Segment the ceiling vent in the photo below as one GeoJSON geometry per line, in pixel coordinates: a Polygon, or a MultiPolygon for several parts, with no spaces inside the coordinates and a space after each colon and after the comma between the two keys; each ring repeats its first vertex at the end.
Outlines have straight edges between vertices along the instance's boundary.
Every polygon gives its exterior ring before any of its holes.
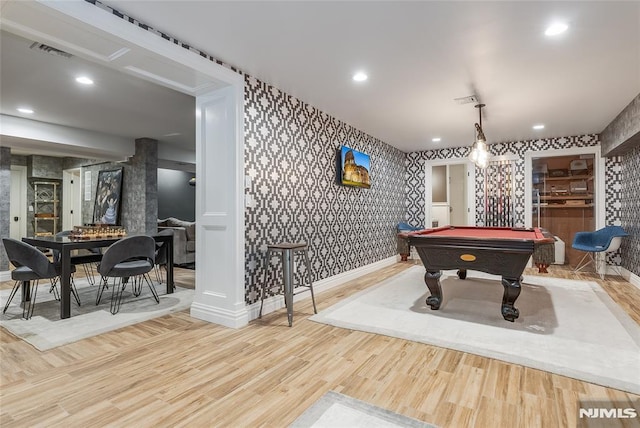
{"type": "Polygon", "coordinates": [[[29,48],[32,49],[53,55],[63,57],[68,59],[72,57],[73,55],[64,51],[55,48],[42,43],[34,42],[29,48]]]}

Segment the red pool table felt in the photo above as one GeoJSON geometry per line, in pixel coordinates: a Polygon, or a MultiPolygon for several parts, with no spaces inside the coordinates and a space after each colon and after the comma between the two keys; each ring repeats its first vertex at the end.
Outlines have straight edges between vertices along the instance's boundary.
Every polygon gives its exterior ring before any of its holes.
{"type": "Polygon", "coordinates": [[[432,237],[452,237],[485,239],[518,240],[530,240],[539,243],[553,241],[552,239],[545,237],[541,230],[537,228],[526,229],[522,228],[494,227],[451,226],[445,226],[439,228],[431,229],[427,229],[410,233],[410,235],[417,236],[432,237]]]}

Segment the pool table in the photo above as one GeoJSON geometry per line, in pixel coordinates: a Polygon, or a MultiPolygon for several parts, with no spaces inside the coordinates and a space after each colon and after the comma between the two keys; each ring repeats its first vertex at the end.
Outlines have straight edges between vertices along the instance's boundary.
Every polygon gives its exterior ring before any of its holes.
{"type": "Polygon", "coordinates": [[[433,311],[439,309],[442,301],[442,291],[440,282],[441,270],[458,269],[457,274],[460,279],[466,279],[467,270],[475,270],[502,276],[502,283],[504,290],[501,309],[501,313],[505,320],[512,322],[519,317],[519,311],[514,305],[520,293],[522,274],[536,246],[553,244],[554,240],[538,228],[473,227],[446,226],[438,228],[418,231],[409,233],[409,245],[415,247],[425,267],[425,282],[431,294],[426,301],[433,311]]]}

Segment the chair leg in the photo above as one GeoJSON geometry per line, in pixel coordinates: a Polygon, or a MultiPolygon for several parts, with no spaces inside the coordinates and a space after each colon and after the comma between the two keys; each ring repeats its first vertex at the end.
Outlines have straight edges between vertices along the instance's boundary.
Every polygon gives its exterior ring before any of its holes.
{"type": "Polygon", "coordinates": [[[104,289],[108,289],[108,278],[101,276],[101,278],[95,304],[99,305],[104,289]]]}
{"type": "Polygon", "coordinates": [[[81,303],[79,297],[79,296],[75,283],[73,276],[71,276],[71,285],[70,283],[71,288],[71,292],[73,295],[79,307],[80,305],[81,307],[81,303]]]}
{"type": "Polygon", "coordinates": [[[140,280],[142,283],[142,280],[146,281],[157,303],[159,304],[159,297],[154,285],[149,276],[148,273],[145,273],[140,280]]]}
{"type": "Polygon", "coordinates": [[[60,300],[60,296],[57,287],[58,277],[50,278],[50,282],[51,286],[49,292],[53,294],[55,300],[59,301],[60,300]]]}
{"type": "Polygon", "coordinates": [[[114,315],[119,311],[121,303],[122,297],[122,293],[128,281],[128,278],[118,278],[118,286],[116,286],[116,280],[114,277],[114,283],[113,283],[111,303],[110,308],[110,312],[114,315]]]}
{"type": "MultiPolygon", "coordinates": [[[[282,293],[289,320],[289,327],[291,327],[293,322],[292,318],[293,312],[293,298],[292,294],[289,296],[285,287],[285,279],[284,275],[285,269],[284,270],[285,262],[285,250],[279,252],[280,256],[281,270],[283,276],[280,285],[279,289],[282,293]],[[291,309],[289,309],[289,300],[291,304],[291,309]],[[291,314],[291,316],[288,315],[291,314]]],[[[295,286],[293,283],[294,276],[292,271],[291,280],[292,283],[290,284],[292,293],[295,286]]],[[[293,257],[293,255],[290,256],[293,257]]]]}
{"type": "Polygon", "coordinates": [[[586,252],[585,254],[578,264],[577,264],[575,270],[574,268],[574,273],[577,273],[591,264],[595,262],[594,258],[593,253],[589,252],[586,252]],[[587,259],[586,261],[584,260],[587,259]]]}
{"type": "Polygon", "coordinates": [[[622,273],[616,265],[608,265],[607,260],[607,252],[596,253],[596,271],[600,276],[601,280],[605,280],[608,267],[610,266],[617,272],[619,276],[622,276],[622,273]]]}
{"type": "Polygon", "coordinates": [[[270,248],[267,250],[265,266],[263,275],[263,279],[261,289],[261,304],[258,318],[262,318],[263,307],[266,290],[267,278],[270,266],[271,252],[270,248]]]}
{"type": "Polygon", "coordinates": [[[86,277],[89,284],[91,285],[95,285],[95,279],[93,271],[93,267],[92,264],[88,263],[83,263],[85,264],[82,264],[84,271],[86,277]]]}
{"type": "Polygon", "coordinates": [[[154,264],[154,270],[156,277],[158,283],[160,284],[162,283],[160,273],[160,269],[158,265],[156,264],[154,264]]]}
{"type": "Polygon", "coordinates": [[[137,276],[133,278],[132,285],[132,292],[133,296],[137,297],[141,295],[142,289],[142,282],[139,276],[137,276]]]}
{"type": "MultiPolygon", "coordinates": [[[[164,265],[160,265],[159,269],[162,276],[162,270],[164,270],[163,279],[164,279],[163,283],[167,284],[166,283],[168,280],[168,269],[167,264],[162,264],[164,265]]],[[[175,291],[176,289],[175,280],[174,283],[172,287],[172,290],[175,291]]]]}
{"type": "Polygon", "coordinates": [[[304,257],[306,262],[308,281],[308,285],[311,295],[314,312],[314,314],[317,314],[317,312],[315,300],[313,287],[312,283],[311,268],[310,261],[308,255],[308,250],[304,251],[304,257]]]}
{"type": "Polygon", "coordinates": [[[27,319],[27,320],[31,318],[35,307],[35,303],[37,291],[39,280],[34,280],[36,281],[31,281],[30,298],[28,307],[26,301],[23,310],[23,318],[27,319]]]}
{"type": "Polygon", "coordinates": [[[17,291],[21,286],[22,285],[22,281],[15,281],[15,283],[7,302],[3,310],[3,313],[6,313],[7,310],[17,291]]]}

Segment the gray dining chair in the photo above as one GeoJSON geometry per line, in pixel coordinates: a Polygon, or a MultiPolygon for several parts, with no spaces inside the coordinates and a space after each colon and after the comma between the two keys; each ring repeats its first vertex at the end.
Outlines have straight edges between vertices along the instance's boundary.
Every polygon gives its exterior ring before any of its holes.
{"type": "MultiPolygon", "coordinates": [[[[27,282],[30,284],[28,292],[29,300],[24,302],[23,311],[23,318],[30,319],[33,314],[39,281],[42,279],[48,279],[52,281],[60,276],[60,265],[52,262],[39,250],[33,246],[18,240],[10,238],[3,238],[3,243],[9,260],[16,268],[11,272],[11,276],[15,283],[3,310],[3,314],[6,312],[18,289],[27,282]]],[[[76,292],[72,286],[72,291],[79,305],[79,298],[76,292]]]]}
{"type": "MultiPolygon", "coordinates": [[[[102,253],[101,248],[87,248],[88,254],[71,255],[71,260],[72,268],[75,273],[75,265],[82,265],[86,278],[90,285],[95,285],[94,268],[94,264],[97,269],[97,265],[101,259],[102,253]]],[[[66,230],[56,233],[55,237],[67,237],[72,234],[72,230],[66,230]]],[[[54,263],[60,263],[60,252],[56,249],[52,250],[54,263]]]]}
{"type": "Polygon", "coordinates": [[[98,271],[105,279],[99,287],[96,304],[99,304],[104,289],[109,278],[113,278],[111,305],[110,310],[114,315],[119,311],[122,298],[122,294],[128,283],[132,283],[132,294],[137,297],[141,294],[143,281],[147,283],[157,303],[159,303],[159,298],[156,290],[148,274],[154,267],[155,249],[156,251],[155,241],[152,237],[144,235],[137,235],[124,238],[116,242],[106,249],[98,266],[98,271]]]}

